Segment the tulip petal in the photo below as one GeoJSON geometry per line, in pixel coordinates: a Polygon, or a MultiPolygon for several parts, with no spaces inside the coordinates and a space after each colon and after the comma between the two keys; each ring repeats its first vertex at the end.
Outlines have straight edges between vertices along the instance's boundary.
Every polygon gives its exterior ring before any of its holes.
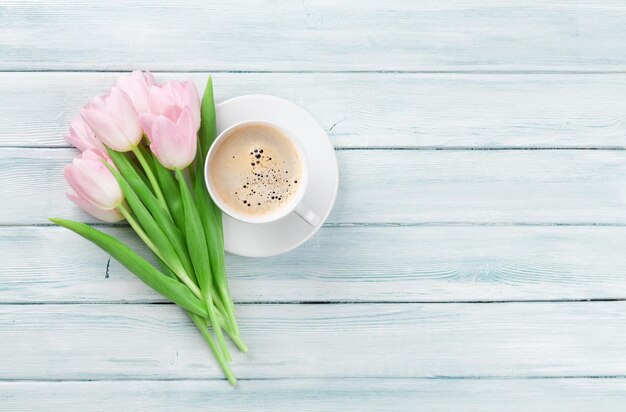
{"type": "Polygon", "coordinates": [[[175,167],[170,158],[175,153],[171,153],[170,146],[170,140],[176,128],[174,123],[165,117],[158,115],[152,124],[152,135],[150,148],[163,166],[169,169],[174,169],[175,167]]]}
{"type": "Polygon", "coordinates": [[[175,80],[174,80],[165,84],[165,86],[170,93],[174,96],[176,97],[176,102],[177,104],[181,104],[180,96],[182,96],[185,87],[183,83],[179,81],[175,80]]]}
{"type": "Polygon", "coordinates": [[[120,212],[116,209],[107,210],[98,208],[82,198],[78,195],[71,193],[66,193],[66,196],[73,202],[86,212],[98,219],[108,222],[117,222],[123,220],[124,218],[120,212]]]}
{"type": "Polygon", "coordinates": [[[172,121],[172,122],[176,123],[178,119],[183,111],[183,107],[177,105],[173,105],[166,108],[162,113],[162,115],[166,117],[172,121]]]}
{"type": "MultiPolygon", "coordinates": [[[[181,109],[186,107],[190,109],[194,122],[196,130],[199,130],[201,120],[200,105],[200,101],[197,88],[193,82],[189,80],[184,82],[172,81],[166,83],[159,86],[154,86],[150,88],[150,103],[152,112],[156,114],[165,114],[166,109],[172,106],[179,106],[181,109]]],[[[174,120],[171,115],[166,115],[172,120],[174,120]]]]}
{"type": "Polygon", "coordinates": [[[96,96],[85,105],[86,110],[87,109],[94,110],[106,110],[106,105],[105,101],[104,96],[96,96]]]}
{"type": "Polygon", "coordinates": [[[145,113],[141,115],[140,114],[139,120],[140,124],[142,127],[147,136],[149,141],[153,140],[152,139],[152,127],[153,123],[158,116],[152,113],[145,113]]]}
{"type": "Polygon", "coordinates": [[[144,75],[141,71],[136,70],[128,75],[119,77],[115,82],[115,86],[125,92],[131,100],[138,115],[150,111],[148,95],[150,85],[144,75]]]}
{"type": "Polygon", "coordinates": [[[176,125],[182,137],[182,141],[179,142],[181,146],[181,151],[183,151],[188,159],[190,159],[190,164],[196,155],[198,139],[197,138],[197,129],[195,125],[192,112],[189,108],[185,108],[177,120],[176,125]]]}
{"type": "Polygon", "coordinates": [[[80,187],[77,182],[74,176],[73,169],[72,165],[66,165],[63,170],[63,173],[65,178],[67,182],[73,190],[74,189],[80,196],[80,187]]]}
{"type": "MultiPolygon", "coordinates": [[[[153,138],[151,148],[162,164],[169,169],[184,169],[192,162],[195,157],[195,146],[190,140],[197,141],[195,134],[187,129],[180,129],[177,124],[173,122],[165,116],[159,116],[155,121],[152,128],[153,134],[153,138]]],[[[183,123],[189,123],[188,120],[183,123]]],[[[187,114],[184,116],[191,116],[187,114]]]]}
{"type": "Polygon", "coordinates": [[[117,87],[113,87],[111,90],[109,95],[106,100],[107,105],[107,109],[118,128],[126,139],[129,145],[133,147],[137,145],[141,139],[142,135],[142,130],[139,124],[137,111],[134,107],[130,98],[127,94],[117,87]]]}
{"type": "Polygon", "coordinates": [[[68,183],[73,190],[82,198],[91,203],[94,201],[89,197],[89,188],[95,186],[95,183],[88,180],[88,177],[84,176],[81,176],[74,163],[64,167],[64,175],[68,183]]]}
{"type": "Polygon", "coordinates": [[[168,90],[168,84],[160,86],[153,86],[150,88],[149,95],[150,104],[152,113],[157,114],[161,114],[167,107],[177,104],[168,90]]]}
{"type": "Polygon", "coordinates": [[[72,163],[64,168],[64,174],[69,184],[80,197],[102,209],[111,209],[117,207],[123,200],[123,194],[115,178],[104,164],[100,155],[95,150],[87,150],[79,157],[74,159],[72,163]]]}
{"type": "Polygon", "coordinates": [[[110,199],[118,197],[115,192],[111,189],[109,185],[106,185],[100,175],[103,172],[99,170],[94,170],[90,162],[80,159],[75,159],[71,166],[66,169],[71,179],[67,181],[73,189],[82,197],[99,207],[105,209],[110,209],[114,202],[110,199]]]}
{"type": "Polygon", "coordinates": [[[82,152],[88,149],[98,149],[102,151],[106,151],[104,145],[97,138],[94,133],[82,117],[78,116],[73,119],[70,126],[69,133],[65,136],[65,140],[82,152]]]}
{"type": "Polygon", "coordinates": [[[145,71],[144,74],[148,88],[156,84],[156,83],[152,74],[150,71],[145,71]]]}
{"type": "Polygon", "coordinates": [[[200,125],[201,121],[200,106],[200,101],[197,89],[195,85],[191,80],[188,80],[183,83],[184,87],[183,92],[181,96],[181,102],[184,107],[188,107],[190,109],[194,122],[196,126],[196,131],[199,130],[200,125]]]}
{"type": "Polygon", "coordinates": [[[94,132],[97,137],[106,145],[117,151],[128,151],[132,149],[129,145],[127,140],[119,129],[118,129],[109,113],[101,110],[87,109],[81,109],[80,114],[94,132]]]}

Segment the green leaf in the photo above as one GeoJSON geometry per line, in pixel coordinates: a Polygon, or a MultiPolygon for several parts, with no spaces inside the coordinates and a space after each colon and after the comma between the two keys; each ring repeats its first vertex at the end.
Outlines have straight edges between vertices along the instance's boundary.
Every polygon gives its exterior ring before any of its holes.
{"type": "Polygon", "coordinates": [[[175,262],[179,262],[175,252],[170,242],[146,207],[141,201],[136,193],[119,171],[112,167],[108,167],[117,180],[127,201],[142,227],[159,250],[161,256],[174,271],[176,269],[172,266],[175,262]]]}
{"type": "Polygon", "coordinates": [[[141,143],[137,145],[137,147],[139,151],[143,156],[150,169],[151,169],[153,173],[155,169],[155,166],[151,156],[150,155],[147,148],[141,143]]]}
{"type": "MultiPolygon", "coordinates": [[[[221,217],[221,211],[209,196],[204,179],[197,179],[194,183],[194,189],[196,196],[196,200],[203,221],[208,245],[210,249],[217,249],[216,255],[221,254],[222,258],[216,260],[223,263],[223,231],[221,217]],[[202,197],[199,193],[203,193],[202,197]]],[[[201,125],[199,131],[199,140],[201,148],[202,158],[203,160],[214,141],[217,136],[215,103],[213,90],[212,77],[208,76],[206,85],[202,99],[201,112],[201,125]]],[[[213,258],[211,262],[213,267],[213,258]]]]}
{"type": "Polygon", "coordinates": [[[179,181],[179,185],[183,203],[183,207],[185,214],[185,231],[187,238],[187,242],[194,267],[207,307],[210,321],[213,325],[220,348],[226,359],[231,360],[220,325],[216,320],[215,312],[213,309],[212,286],[212,277],[208,251],[202,223],[200,217],[190,190],[184,177],[180,170],[176,170],[176,175],[179,181]]]}
{"type": "Polygon", "coordinates": [[[193,313],[187,312],[190,317],[205,339],[218,362],[224,373],[231,385],[236,385],[237,381],[236,377],[233,374],[219,349],[216,346],[208,330],[205,320],[201,318],[193,313]]]}
{"type": "Polygon", "coordinates": [[[222,212],[209,196],[204,177],[204,160],[210,148],[217,136],[216,116],[212,79],[209,75],[203,96],[201,110],[201,126],[199,132],[200,156],[197,157],[196,167],[198,176],[195,180],[194,185],[196,200],[205,232],[205,237],[210,254],[210,262],[217,286],[225,304],[228,316],[236,336],[239,334],[238,328],[234,312],[234,308],[227,281],[224,254],[223,228],[222,221],[222,212]]]}
{"type": "Polygon", "coordinates": [[[95,229],[85,224],[63,219],[52,218],[49,220],[74,232],[92,242],[108,253],[115,259],[149,286],[162,295],[185,309],[204,318],[208,317],[206,307],[187,287],[177,280],[166,276],[122,242],[111,236],[95,229]]]}
{"type": "Polygon", "coordinates": [[[175,274],[167,265],[164,261],[155,254],[153,254],[153,255],[159,264],[162,273],[166,275],[171,278],[177,278],[175,274]]]}
{"type": "Polygon", "coordinates": [[[143,203],[148,204],[153,204],[159,201],[149,187],[149,183],[145,180],[145,176],[139,170],[138,166],[132,162],[130,158],[125,153],[121,153],[108,148],[108,152],[112,160],[119,172],[120,172],[135,191],[143,203]]]}
{"type": "MultiPolygon", "coordinates": [[[[126,181],[144,206],[147,208],[166,238],[169,239],[174,250],[185,271],[195,284],[196,278],[183,235],[172,219],[142,178],[128,157],[124,154],[109,149],[109,153],[120,174],[126,181]]],[[[136,210],[130,200],[134,197],[128,199],[131,207],[143,226],[144,224],[139,215],[142,211],[136,210]]],[[[173,197],[181,199],[176,185],[176,193],[170,194],[166,194],[166,198],[173,197]]],[[[151,162],[156,167],[154,164],[159,162],[151,162]]],[[[144,227],[147,232],[148,228],[144,227]]],[[[148,233],[151,238],[152,234],[148,233]]]]}
{"type": "Polygon", "coordinates": [[[154,156],[153,161],[155,165],[156,174],[158,179],[173,219],[180,232],[184,234],[184,215],[181,197],[177,181],[171,171],[160,164],[160,162],[154,156]]]}
{"type": "MultiPolygon", "coordinates": [[[[210,255],[211,266],[214,273],[218,274],[220,278],[220,282],[225,281],[225,266],[224,259],[222,218],[221,211],[210,197],[206,188],[206,184],[203,178],[197,178],[194,183],[194,189],[196,201],[205,232],[205,236],[210,255]]],[[[202,160],[206,157],[207,152],[214,141],[217,133],[216,124],[216,117],[212,78],[208,76],[206,87],[202,98],[201,113],[201,125],[199,131],[199,140],[201,148],[202,160]]],[[[199,173],[204,177],[202,167],[204,162],[202,161],[202,165],[198,164],[199,173]]]]}
{"type": "Polygon", "coordinates": [[[190,191],[187,185],[185,178],[180,170],[176,170],[182,200],[185,219],[185,233],[190,256],[195,270],[199,285],[202,291],[210,290],[211,281],[209,257],[207,250],[207,246],[203,231],[202,225],[190,191]]]}
{"type": "Polygon", "coordinates": [[[198,182],[199,178],[194,185],[197,207],[199,212],[203,227],[209,255],[209,259],[214,279],[214,290],[219,293],[224,304],[223,306],[227,317],[235,335],[239,336],[239,331],[234,311],[234,307],[228,286],[225,261],[221,213],[210,197],[203,182],[198,182]]]}
{"type": "Polygon", "coordinates": [[[132,209],[137,219],[149,238],[156,247],[155,253],[167,264],[183,283],[191,289],[199,294],[199,291],[195,283],[184,269],[172,245],[161,229],[124,178],[116,169],[107,163],[106,165],[118,181],[128,203],[132,209]]]}
{"type": "Polygon", "coordinates": [[[199,146],[202,163],[203,164],[209,149],[216,137],[216,118],[213,89],[212,78],[209,75],[202,99],[201,112],[201,125],[199,131],[199,146]]]}
{"type": "MultiPolygon", "coordinates": [[[[145,174],[141,172],[141,167],[137,163],[132,161],[129,159],[122,153],[120,153],[120,155],[127,159],[134,172],[136,176],[140,177],[146,187],[150,187],[150,183],[149,180],[145,174]]],[[[150,192],[152,194],[153,194],[151,190],[150,192]]],[[[112,149],[107,149],[110,150],[112,149]]]]}
{"type": "Polygon", "coordinates": [[[196,203],[202,225],[209,254],[209,260],[213,274],[217,277],[221,277],[225,272],[225,266],[222,231],[221,212],[220,210],[218,220],[214,211],[214,204],[207,191],[204,183],[198,178],[194,185],[196,203]]]}

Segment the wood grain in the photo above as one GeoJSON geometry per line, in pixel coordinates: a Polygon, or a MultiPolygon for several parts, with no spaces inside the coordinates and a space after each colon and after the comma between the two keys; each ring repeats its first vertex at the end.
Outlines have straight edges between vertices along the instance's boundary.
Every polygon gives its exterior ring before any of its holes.
{"type": "MultiPolygon", "coordinates": [[[[626,314],[626,302],[564,302],[556,303],[417,304],[237,305],[242,334],[251,348],[249,354],[233,353],[233,369],[238,377],[246,379],[288,378],[390,377],[399,378],[432,377],[553,377],[626,376],[626,334],[622,332],[626,314]]],[[[92,305],[0,305],[0,357],[3,361],[0,379],[43,379],[50,380],[219,378],[221,374],[205,342],[182,311],[173,305],[92,305]]]]}
{"type": "MultiPolygon", "coordinates": [[[[626,207],[626,151],[567,151],[557,150],[535,151],[473,151],[349,150],[337,152],[340,174],[340,190],[334,210],[329,218],[329,223],[388,223],[411,224],[455,223],[622,224],[626,221],[623,211],[626,207]]],[[[77,152],[72,149],[28,149],[0,148],[0,198],[5,199],[0,224],[6,225],[47,223],[47,217],[62,217],[95,222],[66,199],[63,193],[69,188],[62,175],[62,169],[77,152]]]]}
{"type": "MultiPolygon", "coordinates": [[[[281,96],[297,103],[313,114],[329,134],[335,147],[488,148],[566,147],[571,148],[624,148],[626,101],[621,90],[626,90],[626,75],[528,75],[359,73],[218,73],[213,75],[217,101],[245,94],[271,94],[281,96]]],[[[89,98],[104,93],[121,73],[0,73],[0,146],[28,146],[49,147],[67,146],[63,139],[72,119],[89,98]]],[[[195,73],[156,73],[157,81],[192,78],[203,92],[207,74],[195,73]]]]}
{"type": "Polygon", "coordinates": [[[267,71],[302,70],[306,71],[325,70],[524,70],[622,70],[626,65],[626,52],[622,41],[626,35],[626,8],[620,0],[607,0],[599,4],[558,0],[547,3],[540,0],[507,1],[481,0],[463,1],[455,0],[415,2],[398,0],[382,2],[371,0],[356,3],[327,0],[297,2],[249,1],[241,2],[154,1],[149,9],[140,1],[79,2],[62,0],[19,1],[9,0],[1,4],[2,24],[0,28],[0,69],[7,70],[121,70],[147,68],[155,70],[262,70],[267,71]]]}
{"type": "Polygon", "coordinates": [[[69,410],[94,411],[143,411],[148,410],[173,411],[203,409],[210,405],[212,411],[241,411],[272,412],[286,410],[311,411],[403,411],[424,410],[442,412],[487,412],[504,410],[514,412],[540,411],[567,412],[574,410],[593,412],[620,410],[626,400],[626,381],[622,379],[535,379],[531,380],[501,379],[480,380],[472,379],[295,379],[240,381],[235,391],[224,383],[210,380],[170,381],[27,382],[0,382],[0,396],[3,400],[3,406],[12,411],[44,410],[51,412],[65,412],[69,410]]]}
{"type": "MultiPolygon", "coordinates": [[[[326,227],[307,243],[289,254],[259,260],[227,255],[230,285],[236,302],[337,302],[354,301],[371,302],[547,300],[554,299],[625,299],[626,281],[626,227],[567,227],[493,226],[489,227],[455,226],[427,227],[326,227]]],[[[82,238],[62,228],[44,227],[2,227],[0,231],[0,303],[19,303],[164,302],[163,298],[153,292],[106,254],[82,238]]],[[[128,227],[106,230],[138,250],[145,250],[128,227]]]]}
{"type": "MultiPolygon", "coordinates": [[[[0,5],[0,300],[0,409],[14,410],[289,410],[590,411],[623,410],[626,385],[625,282],[626,114],[626,5],[623,1],[457,0],[336,2],[332,0],[212,2],[185,0],[130,1],[4,0],[0,5]],[[179,309],[161,299],[87,241],[57,227],[41,226],[50,215],[94,222],[63,197],[62,167],[76,154],[61,140],[71,120],[87,99],[106,90],[119,72],[140,68],[154,70],[159,80],[191,77],[202,89],[207,72],[215,73],[217,100],[250,93],[274,94],[290,99],[312,113],[329,133],[340,161],[341,183],[337,204],[328,224],[312,240],[290,254],[263,260],[227,256],[242,332],[252,350],[246,357],[235,352],[233,368],[242,381],[235,391],[226,384],[202,338],[179,309]],[[619,301],[581,302],[586,299],[623,299],[619,301]]],[[[127,227],[103,227],[137,246],[127,227]]]]}

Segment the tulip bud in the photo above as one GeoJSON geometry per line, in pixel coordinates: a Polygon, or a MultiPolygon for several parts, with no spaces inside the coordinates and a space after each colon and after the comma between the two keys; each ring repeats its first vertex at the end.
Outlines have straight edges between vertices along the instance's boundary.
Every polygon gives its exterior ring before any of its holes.
{"type": "Polygon", "coordinates": [[[65,137],[66,141],[71,144],[82,152],[88,149],[93,149],[101,151],[102,153],[106,153],[106,149],[100,140],[98,140],[92,130],[86,123],[82,117],[79,116],[72,120],[70,127],[69,132],[65,137]]]}
{"type": "Polygon", "coordinates": [[[161,115],[147,114],[140,116],[140,120],[150,142],[150,149],[158,159],[163,166],[171,170],[179,169],[182,170],[191,164],[195,158],[197,147],[197,131],[192,114],[188,107],[170,106],[161,115]]]}
{"type": "Polygon", "coordinates": [[[87,149],[78,157],[73,160],[71,165],[67,165],[64,169],[65,178],[76,193],[67,194],[68,198],[88,213],[99,219],[109,222],[114,222],[124,219],[117,207],[125,200],[122,191],[114,176],[103,162],[103,159],[109,161],[108,157],[100,152],[92,149],[87,149]]]}
{"type": "Polygon", "coordinates": [[[124,152],[129,151],[136,147],[141,140],[143,133],[140,125],[138,121],[138,114],[129,96],[123,91],[117,87],[113,87],[108,95],[98,96],[91,100],[80,112],[83,118],[93,131],[97,138],[108,147],[120,152],[124,152]]]}
{"type": "Polygon", "coordinates": [[[175,81],[171,81],[161,85],[152,86],[149,91],[151,112],[154,114],[162,114],[171,106],[177,106],[183,108],[188,108],[193,119],[195,131],[199,130],[201,118],[200,107],[200,101],[197,89],[195,85],[191,80],[183,82],[175,81]]]}
{"type": "Polygon", "coordinates": [[[131,100],[138,115],[151,111],[149,101],[149,88],[155,84],[154,80],[150,72],[141,73],[138,69],[128,75],[119,77],[116,81],[115,86],[127,94],[131,100]]]}

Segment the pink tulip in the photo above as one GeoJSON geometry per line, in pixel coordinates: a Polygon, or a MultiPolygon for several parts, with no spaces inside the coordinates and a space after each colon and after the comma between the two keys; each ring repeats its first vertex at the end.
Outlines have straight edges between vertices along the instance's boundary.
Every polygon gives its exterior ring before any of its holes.
{"type": "Polygon", "coordinates": [[[171,81],[161,85],[152,86],[149,93],[150,99],[151,112],[155,114],[163,114],[170,106],[177,106],[181,108],[188,108],[192,116],[196,133],[199,130],[201,117],[200,110],[200,102],[197,89],[195,85],[191,80],[183,82],[175,81],[171,81]]]}
{"type": "Polygon", "coordinates": [[[141,73],[138,69],[128,75],[119,77],[116,81],[115,86],[125,92],[130,98],[138,115],[151,111],[149,101],[149,88],[155,84],[154,80],[150,72],[141,73]]]}
{"type": "Polygon", "coordinates": [[[113,175],[103,162],[102,159],[110,160],[94,149],[87,149],[78,157],[73,160],[71,165],[67,165],[64,169],[65,178],[76,193],[68,193],[67,197],[88,213],[99,219],[109,222],[114,222],[124,219],[117,207],[123,202],[124,197],[120,187],[113,175]]]}
{"type": "Polygon", "coordinates": [[[66,141],[71,144],[82,152],[88,149],[95,149],[101,151],[102,153],[106,153],[106,149],[100,140],[98,140],[92,130],[86,123],[82,117],[78,116],[72,120],[70,127],[69,132],[65,137],[66,141]]]}
{"type": "Polygon", "coordinates": [[[130,97],[123,91],[117,87],[113,87],[108,95],[98,96],[91,100],[80,112],[82,117],[91,128],[97,137],[107,146],[117,151],[124,152],[129,151],[136,147],[141,140],[143,133],[138,120],[138,114],[134,106],[130,97]]]}
{"type": "Polygon", "coordinates": [[[160,115],[150,114],[145,114],[140,116],[140,121],[147,135],[150,142],[150,148],[162,165],[171,170],[186,168],[194,159],[196,155],[197,145],[197,129],[191,111],[188,107],[170,106],[160,115]]]}

